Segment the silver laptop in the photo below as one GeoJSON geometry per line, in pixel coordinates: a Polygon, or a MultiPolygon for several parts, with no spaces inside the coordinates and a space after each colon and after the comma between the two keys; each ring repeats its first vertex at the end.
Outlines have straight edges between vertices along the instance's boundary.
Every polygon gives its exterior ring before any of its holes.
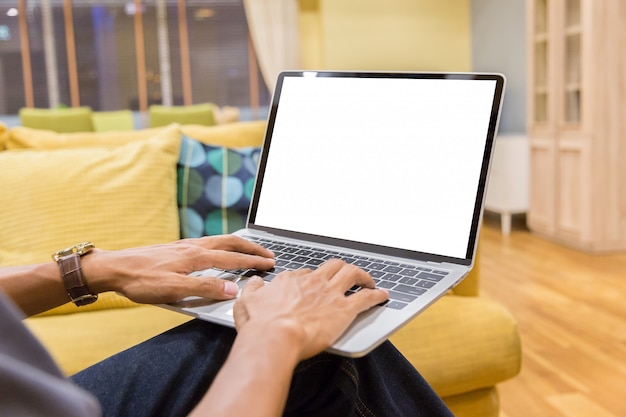
{"type": "MultiPolygon", "coordinates": [[[[234,233],[262,245],[275,252],[277,261],[275,269],[267,272],[206,270],[194,274],[216,276],[238,282],[242,288],[248,276],[261,275],[270,284],[275,274],[287,269],[316,268],[330,258],[340,258],[369,272],[380,287],[388,289],[390,297],[386,303],[362,313],[328,351],[353,358],[365,355],[456,285],[468,274],[473,265],[494,138],[497,128],[505,80],[500,74],[443,73],[300,71],[280,73],[272,101],[267,129],[246,228],[234,233]]],[[[166,307],[212,322],[234,327],[233,300],[218,302],[192,297],[166,307]]]]}

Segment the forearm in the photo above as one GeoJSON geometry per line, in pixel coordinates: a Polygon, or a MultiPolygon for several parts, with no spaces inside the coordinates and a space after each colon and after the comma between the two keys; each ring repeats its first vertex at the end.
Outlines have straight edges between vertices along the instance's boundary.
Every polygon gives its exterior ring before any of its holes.
{"type": "Polygon", "coordinates": [[[28,316],[36,314],[63,304],[69,301],[68,296],[64,288],[58,266],[55,262],[51,261],[46,263],[24,266],[20,266],[4,268],[0,270],[0,287],[24,312],[28,316]]]}
{"type": "Polygon", "coordinates": [[[213,383],[209,391],[193,411],[190,416],[244,416],[265,417],[281,415],[287,398],[293,372],[298,362],[297,350],[293,348],[293,332],[275,328],[267,331],[260,328],[248,328],[238,334],[228,358],[213,383]]]}
{"type": "MultiPolygon", "coordinates": [[[[220,300],[233,298],[239,290],[236,284],[215,278],[189,276],[191,272],[215,267],[223,270],[245,268],[265,270],[274,267],[273,254],[262,247],[234,236],[217,236],[194,239],[188,239],[175,242],[114,251],[94,249],[81,257],[83,279],[92,294],[115,291],[138,303],[154,304],[174,302],[190,295],[220,300]]],[[[65,290],[58,265],[52,261],[43,264],[6,268],[0,268],[0,286],[27,315],[32,315],[66,303],[70,300],[65,290]]]]}
{"type": "MultiPolygon", "coordinates": [[[[22,310],[28,316],[36,314],[64,304],[70,301],[61,276],[60,269],[56,262],[52,261],[39,264],[10,267],[0,269],[0,287],[22,310]]],[[[95,248],[93,252],[81,257],[82,271],[90,290],[95,293],[106,291],[105,281],[97,271],[105,270],[101,258],[105,252],[95,248]]]]}

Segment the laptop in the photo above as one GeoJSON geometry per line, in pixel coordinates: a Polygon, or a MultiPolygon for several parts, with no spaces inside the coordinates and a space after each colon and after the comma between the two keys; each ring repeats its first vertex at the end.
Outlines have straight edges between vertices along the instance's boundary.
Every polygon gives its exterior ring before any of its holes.
{"type": "MultiPolygon", "coordinates": [[[[384,72],[287,71],[278,76],[269,114],[268,123],[246,227],[234,234],[268,247],[276,254],[276,268],[266,272],[244,270],[232,271],[212,270],[198,271],[193,275],[209,275],[236,281],[242,288],[249,276],[260,274],[270,286],[274,275],[286,269],[316,268],[330,258],[338,258],[369,271],[379,287],[389,290],[389,301],[362,313],[327,351],[350,357],[359,357],[368,353],[455,286],[469,273],[473,266],[494,139],[497,129],[505,81],[501,74],[384,72]]],[[[233,300],[219,301],[191,297],[165,307],[199,318],[234,328],[233,300]]]]}

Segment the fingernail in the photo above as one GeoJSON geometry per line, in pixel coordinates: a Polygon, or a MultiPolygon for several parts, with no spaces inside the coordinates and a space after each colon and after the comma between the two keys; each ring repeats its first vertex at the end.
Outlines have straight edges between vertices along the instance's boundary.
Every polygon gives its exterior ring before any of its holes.
{"type": "Polygon", "coordinates": [[[225,281],[224,284],[224,293],[227,295],[231,296],[235,296],[239,292],[239,288],[237,284],[233,282],[229,281],[225,281]]]}

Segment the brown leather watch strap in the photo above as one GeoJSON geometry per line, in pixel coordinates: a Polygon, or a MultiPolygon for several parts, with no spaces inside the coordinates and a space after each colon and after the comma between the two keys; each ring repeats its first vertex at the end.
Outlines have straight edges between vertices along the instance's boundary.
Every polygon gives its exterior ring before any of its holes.
{"type": "Polygon", "coordinates": [[[84,279],[82,272],[80,256],[76,253],[59,258],[58,263],[66,290],[70,300],[78,306],[81,306],[93,303],[97,300],[98,296],[90,291],[84,279]]]}

